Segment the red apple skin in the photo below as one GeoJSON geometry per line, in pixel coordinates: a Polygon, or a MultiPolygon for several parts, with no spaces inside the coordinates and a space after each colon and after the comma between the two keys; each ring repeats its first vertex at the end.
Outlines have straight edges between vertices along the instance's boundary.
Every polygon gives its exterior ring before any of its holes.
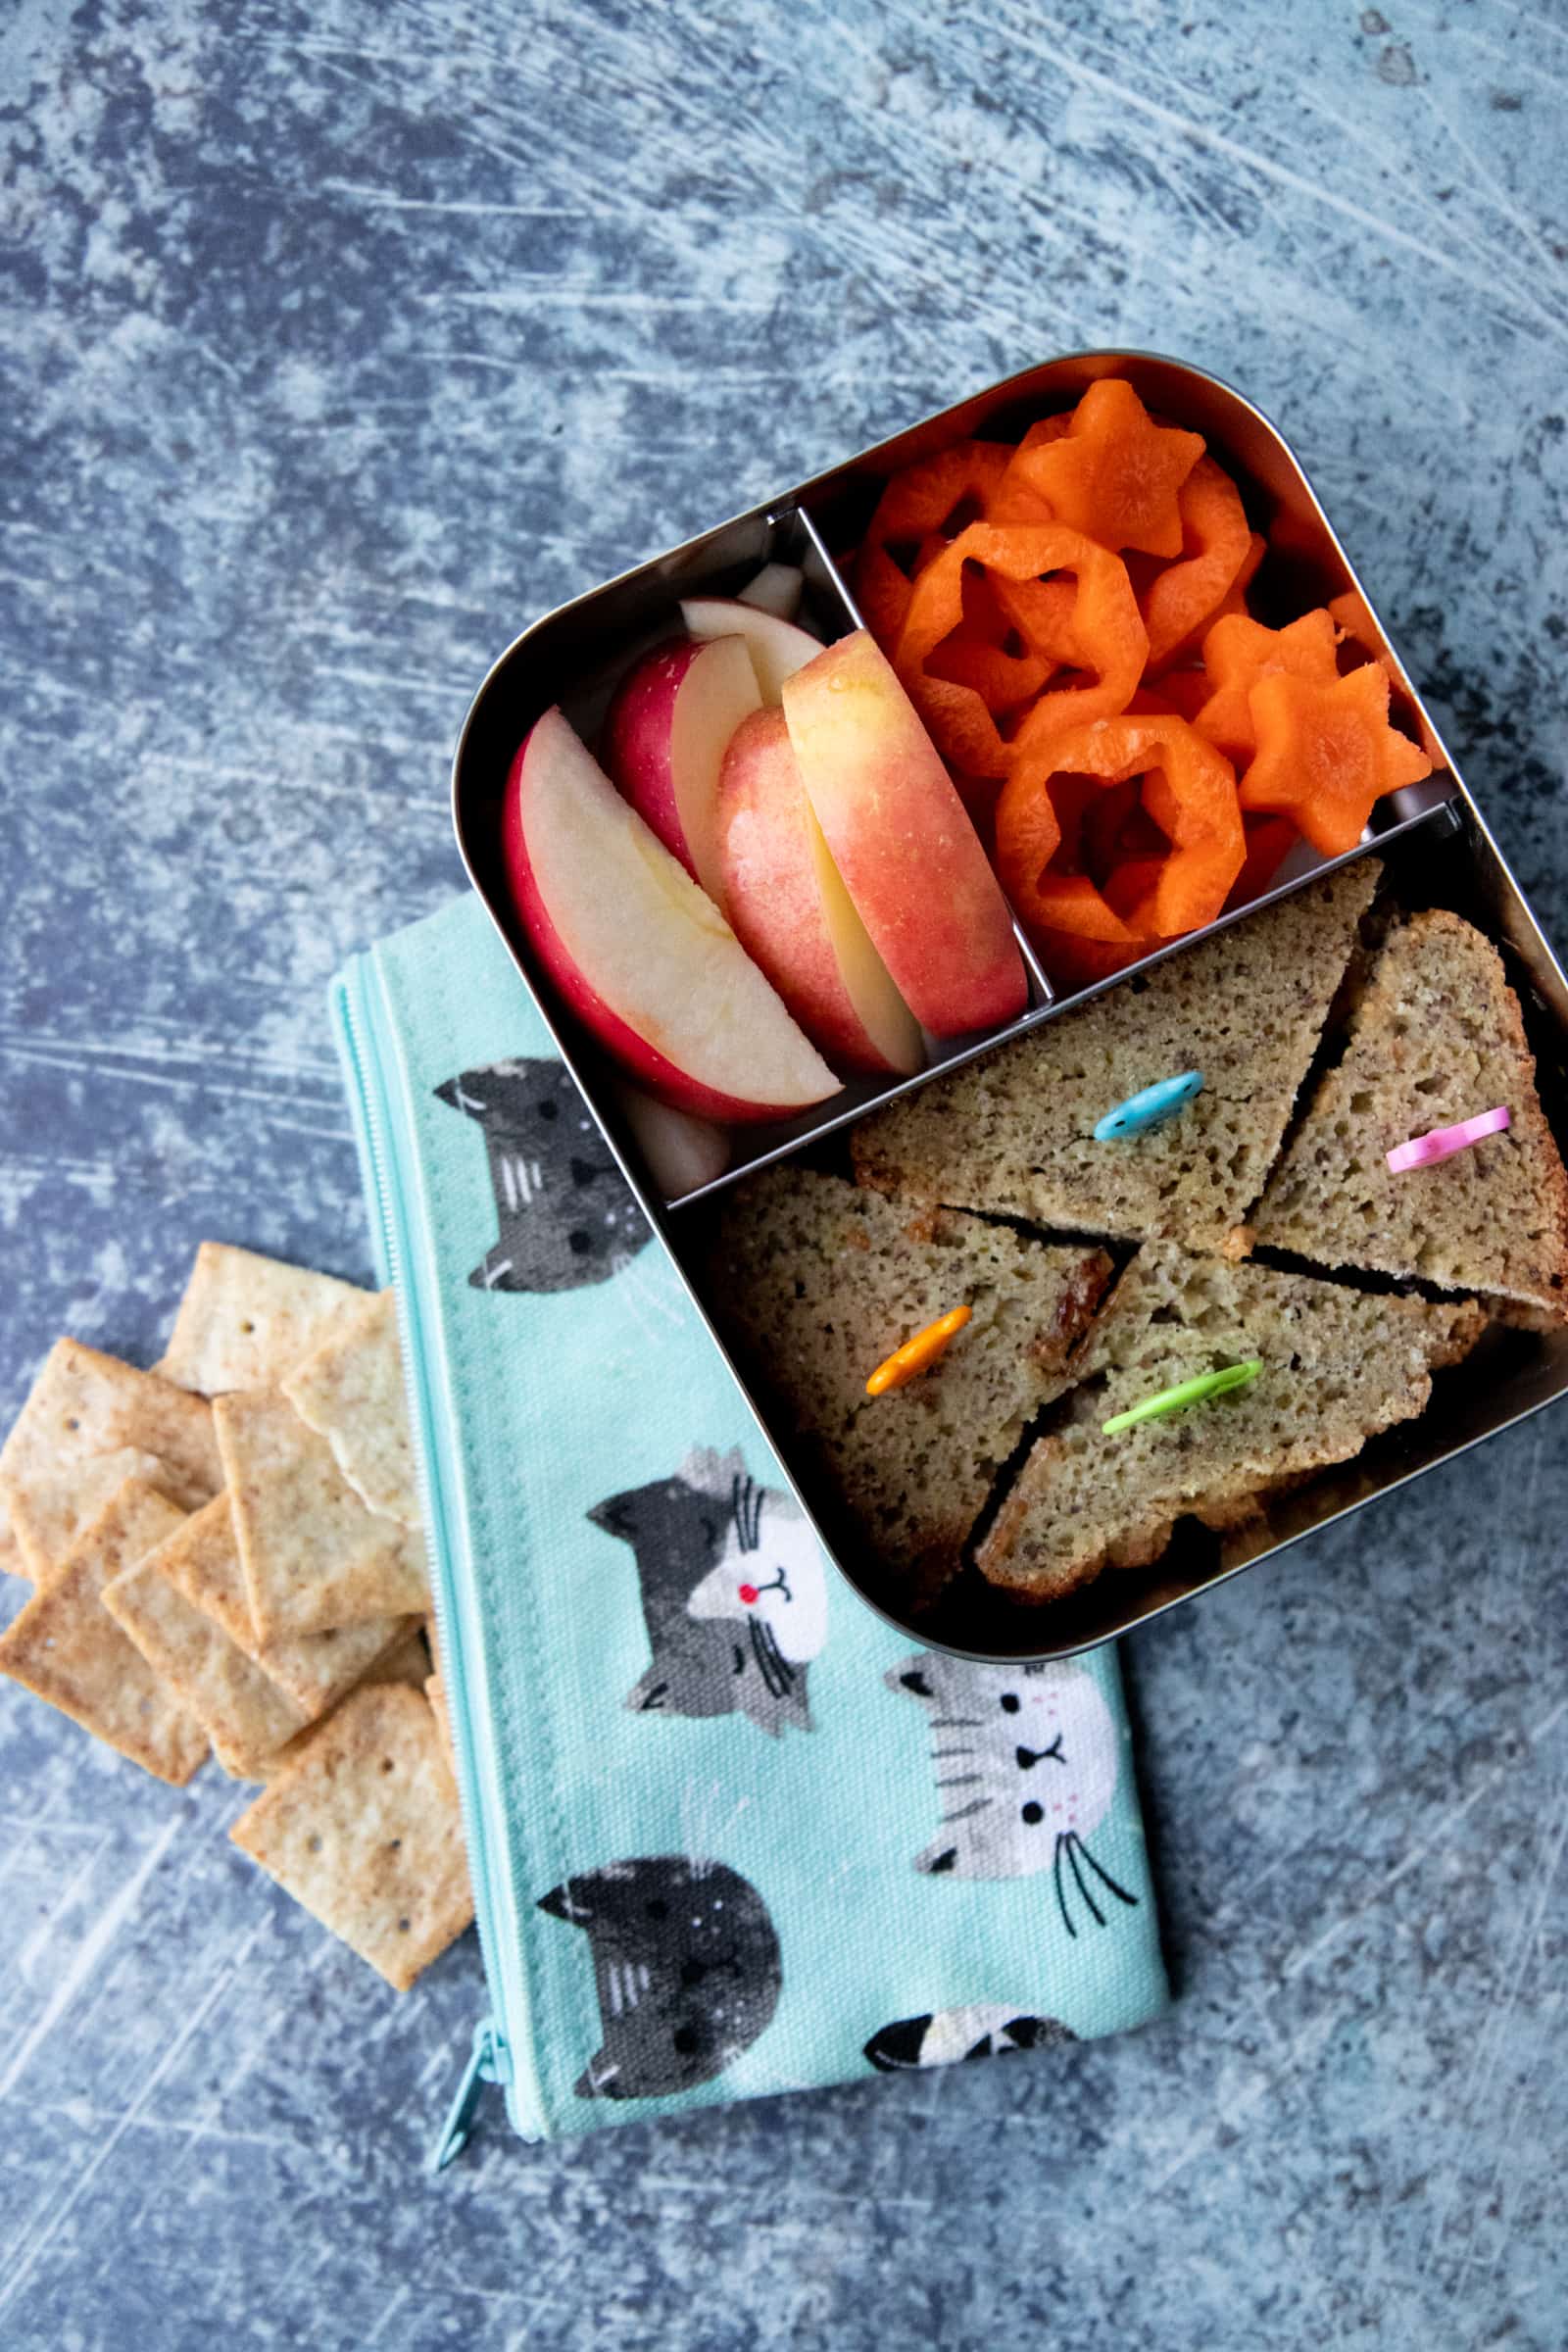
{"type": "MultiPolygon", "coordinates": [[[[541,719],[524,739],[509,772],[502,818],[503,860],[515,907],[533,949],[566,1005],[617,1062],[651,1094],[673,1107],[720,1124],[758,1123],[796,1116],[803,1104],[773,1105],[747,1101],[712,1089],[682,1072],[616,1013],[593,989],[563,943],[540,893],[526,848],[524,812],[528,753],[545,721],[541,719]]],[[[544,719],[560,718],[553,710],[544,719]]]]}
{"type": "Polygon", "coordinates": [[[826,919],[811,838],[814,824],[781,710],[761,710],[741,724],[726,753],[719,789],[719,843],[727,915],[742,945],[766,975],[801,1027],[836,1070],[905,1076],[920,1065],[920,1039],[911,1019],[906,1053],[895,1056],[879,1046],[853,1001],[826,919]]]}
{"type": "Polygon", "coordinates": [[[607,716],[603,741],[604,765],[617,789],[698,884],[721,905],[721,885],[713,820],[717,781],[724,748],[740,721],[760,705],[760,694],[749,647],[737,633],[727,640],[679,637],[644,654],[619,685],[607,716]]]}
{"type": "Polygon", "coordinates": [[[658,837],[695,879],[701,880],[684,833],[677,805],[670,752],[676,697],[700,646],[695,639],[673,637],[639,660],[617,688],[607,715],[601,749],[605,770],[658,837]]]}
{"type": "Polygon", "coordinates": [[[952,780],[893,669],[866,630],[838,640],[782,684],[783,708],[803,778],[836,864],[871,938],[914,1015],[932,1035],[947,1037],[1003,1024],[1024,1011],[1028,985],[1005,900],[952,780]]]}

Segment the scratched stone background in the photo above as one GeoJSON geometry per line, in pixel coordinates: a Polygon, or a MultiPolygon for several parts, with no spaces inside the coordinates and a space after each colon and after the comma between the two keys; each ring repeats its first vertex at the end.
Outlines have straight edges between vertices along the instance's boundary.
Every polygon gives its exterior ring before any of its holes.
{"type": "MultiPolygon", "coordinates": [[[[359,0],[10,0],[0,16],[0,1410],[60,1329],[151,1361],[198,1236],[233,1238],[364,1278],[368,1253],[321,995],[343,954],[459,889],[444,781],[455,726],[487,661],[528,617],[669,542],[1039,355],[1114,341],[1169,348],[1239,381],[1292,431],[1545,919],[1568,936],[1568,829],[1563,810],[1568,236],[1561,171],[1568,24],[1560,0],[1217,7],[642,0],[565,7],[359,0]]],[[[222,1837],[243,1799],[213,1772],[179,1794],[150,1783],[8,1686],[0,1697],[0,2341],[8,2347],[405,2346],[956,2346],[1562,2345],[1568,2297],[1561,2207],[1568,1739],[1564,1422],[1544,1418],[1127,1645],[1178,2007],[1136,2038],[522,2150],[489,2114],[464,2165],[434,2187],[419,2165],[483,1996],[471,1936],[401,2001],[247,1869],[222,1837]]]]}

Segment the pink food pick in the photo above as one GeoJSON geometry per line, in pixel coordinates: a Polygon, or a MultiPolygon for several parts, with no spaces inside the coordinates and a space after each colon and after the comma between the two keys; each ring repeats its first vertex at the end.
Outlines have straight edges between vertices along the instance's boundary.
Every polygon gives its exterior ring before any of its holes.
{"type": "Polygon", "coordinates": [[[1387,1152],[1386,1159],[1390,1172],[1397,1174],[1437,1163],[1494,1134],[1507,1130],[1510,1125],[1510,1113],[1506,1106],[1499,1106],[1451,1126],[1441,1128],[1408,1140],[1387,1152]]]}

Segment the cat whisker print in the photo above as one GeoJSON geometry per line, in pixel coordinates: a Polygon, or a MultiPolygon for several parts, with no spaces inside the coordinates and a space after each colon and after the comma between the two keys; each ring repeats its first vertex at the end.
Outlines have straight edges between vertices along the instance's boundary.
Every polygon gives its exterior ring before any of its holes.
{"type": "Polygon", "coordinates": [[[710,1447],[694,1448],[674,1476],[606,1498],[587,1514],[593,1524],[627,1543],[634,1552],[651,1661],[625,1700],[632,1711],[703,1717],[741,1713],[775,1738],[789,1725],[810,1729],[807,1671],[826,1641],[826,1577],[821,1551],[792,1496],[753,1482],[737,1449],[722,1456],[710,1447]]]}
{"type": "Polygon", "coordinates": [[[1099,1864],[1077,1833],[1061,1833],[1056,1838],[1053,1865],[1057,1907],[1068,1936],[1076,1938],[1078,1930],[1071,1912],[1063,1862],[1079,1896],[1097,1926],[1104,1927],[1108,1921],[1089,1883],[1089,1874],[1099,1881],[1103,1891],[1127,1907],[1136,1907],[1138,1898],[1122,1886],[1099,1864]]]}
{"type": "Polygon", "coordinates": [[[557,1293],[604,1282],[627,1267],[653,1237],[620,1172],[564,1067],[553,1058],[515,1058],[465,1071],[434,1089],[438,1099],[476,1123],[483,1133],[500,1237],[468,1276],[470,1286],[500,1293],[557,1293]]]}
{"type": "Polygon", "coordinates": [[[1094,1676],[1075,1664],[990,1665],[930,1652],[907,1659],[886,1675],[887,1687],[928,1708],[934,1784],[944,1806],[938,1834],[913,1861],[917,1871],[934,1876],[1001,1880],[1051,1870],[1061,1923],[1075,1939],[1081,1924],[1106,1925],[1113,1898],[1131,1906],[1137,1902],[1091,1854],[1084,1840],[1105,1820],[1119,1777],[1116,1728],[1094,1676]]]}

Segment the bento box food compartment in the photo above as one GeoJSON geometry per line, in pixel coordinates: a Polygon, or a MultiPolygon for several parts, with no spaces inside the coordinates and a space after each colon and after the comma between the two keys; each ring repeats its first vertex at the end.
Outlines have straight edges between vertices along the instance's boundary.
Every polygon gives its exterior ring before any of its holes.
{"type": "Polygon", "coordinates": [[[862,621],[837,558],[856,543],[889,474],[977,431],[1003,439],[1074,403],[1090,384],[1113,376],[1129,381],[1151,412],[1197,429],[1242,483],[1250,522],[1267,533],[1269,588],[1281,616],[1361,588],[1291,448],[1251,404],[1204,372],[1154,355],[1099,351],[1035,367],[582,596],[526,629],[493,666],[467,714],[453,766],[454,816],[464,861],[642,1207],[660,1236],[830,1554],[862,1598],[922,1641],[979,1657],[1052,1658],[1107,1638],[1224,1578],[1555,1398],[1568,1387],[1568,1334],[1493,1328],[1468,1365],[1442,1377],[1427,1412],[1271,1506],[1266,1521],[1227,1541],[1182,1535],[1151,1571],[1109,1570],[1084,1592],[1040,1610],[1018,1606],[967,1577],[936,1614],[911,1615],[902,1594],[849,1537],[785,1432],[773,1428],[717,1334],[702,1283],[700,1237],[708,1203],[745,1171],[821,1146],[882,1104],[1033,1030],[1297,890],[1319,874],[1374,851],[1403,900],[1455,907],[1498,946],[1525,1010],[1548,1120],[1562,1134],[1563,1064],[1568,1057],[1568,986],[1373,610],[1366,609],[1402,715],[1433,756],[1434,773],[1386,796],[1357,847],[1332,860],[1302,847],[1258,898],[1082,990],[1055,989],[1022,928],[1015,926],[1029,999],[1015,1018],[971,1036],[933,1042],[927,1066],[906,1079],[860,1078],[786,1122],[738,1129],[729,1167],[663,1199],[653,1186],[628,1123],[624,1094],[602,1052],[562,1013],[514,910],[501,849],[503,792],[517,747],[544,710],[558,703],[582,736],[591,741],[630,662],[669,633],[683,597],[732,594],[766,563],[793,563],[805,573],[806,619],[826,641],[845,636],[862,621]]]}

